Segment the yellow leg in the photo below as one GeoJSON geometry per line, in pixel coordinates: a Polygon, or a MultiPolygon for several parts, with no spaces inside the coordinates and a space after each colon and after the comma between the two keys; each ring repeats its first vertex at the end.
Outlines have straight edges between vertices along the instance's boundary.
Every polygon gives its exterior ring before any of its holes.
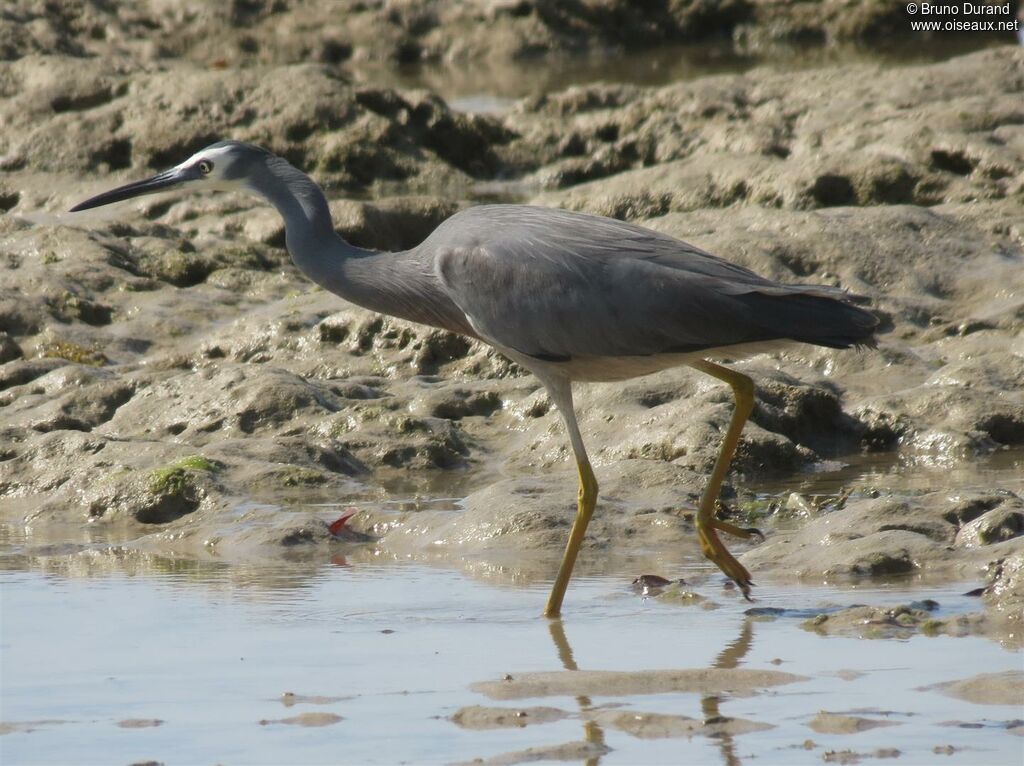
{"type": "Polygon", "coordinates": [[[759,533],[755,530],[747,530],[715,519],[715,508],[719,493],[738,443],[741,432],[754,406],[754,388],[752,380],[747,376],[711,362],[702,361],[691,365],[695,368],[726,382],[732,388],[735,399],[735,409],[717,459],[701,499],[696,521],[697,532],[703,553],[740,587],[745,598],[750,599],[751,582],[749,572],[732,556],[718,537],[715,529],[742,537],[749,537],[759,533]]]}
{"type": "Polygon", "coordinates": [[[585,456],[577,462],[579,481],[577,511],[560,567],[544,611],[544,616],[552,618],[559,616],[563,599],[588,525],[596,504],[598,485],[589,461],[585,456]]]}

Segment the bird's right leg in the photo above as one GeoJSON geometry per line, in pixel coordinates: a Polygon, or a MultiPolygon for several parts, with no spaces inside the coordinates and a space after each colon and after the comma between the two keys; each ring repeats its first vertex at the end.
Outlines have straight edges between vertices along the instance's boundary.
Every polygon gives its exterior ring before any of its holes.
{"type": "Polygon", "coordinates": [[[735,408],[722,445],[701,499],[696,521],[698,536],[704,556],[714,563],[738,585],[748,600],[752,583],[748,572],[725,547],[715,530],[746,538],[761,534],[755,529],[744,529],[715,518],[715,510],[720,490],[739,441],[740,434],[754,406],[754,382],[747,376],[719,365],[707,361],[693,362],[692,367],[728,383],[733,390],[735,401],[735,408]]]}
{"type": "Polygon", "coordinates": [[[546,617],[554,618],[559,616],[563,599],[588,525],[596,505],[598,486],[580,434],[572,400],[571,382],[562,380],[544,382],[553,401],[563,417],[577,463],[579,484],[576,513],[561,564],[544,611],[546,617]]]}

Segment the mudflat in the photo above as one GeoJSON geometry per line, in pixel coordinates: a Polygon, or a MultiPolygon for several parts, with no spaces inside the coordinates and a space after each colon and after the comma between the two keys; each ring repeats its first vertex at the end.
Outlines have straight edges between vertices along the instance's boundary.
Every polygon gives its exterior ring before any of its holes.
{"type": "MultiPolygon", "coordinates": [[[[0,22],[0,512],[3,554],[14,570],[80,577],[166,574],[169,565],[234,567],[239,578],[263,567],[299,567],[310,575],[340,557],[353,566],[411,561],[540,592],[553,575],[575,509],[574,469],[559,417],[532,376],[486,347],[457,335],[369,313],[315,287],[291,265],[276,212],[246,195],[160,196],[74,215],[64,211],[88,195],[172,165],[219,137],[257,142],[286,157],[325,187],[339,232],[356,245],[382,249],[410,248],[459,208],[496,199],[567,208],[622,218],[673,235],[777,280],[835,285],[865,296],[882,319],[879,349],[844,352],[806,346],[735,362],[757,385],[757,401],[728,480],[723,512],[766,533],[763,544],[736,544],[761,591],[822,583],[852,591],[841,603],[796,614],[786,605],[751,617],[775,625],[797,615],[804,630],[825,640],[983,637],[1015,651],[1024,634],[1024,51],[1010,44],[901,66],[861,57],[813,66],[765,66],[651,85],[642,78],[515,79],[524,55],[547,72],[601,59],[603,72],[649,48],[726,30],[745,54],[809,28],[834,41],[872,43],[893,20],[877,3],[839,17],[827,4],[723,3],[734,12],[700,16],[695,2],[645,17],[608,2],[584,17],[542,11],[541,4],[359,3],[339,14],[331,3],[242,5],[230,12],[173,2],[46,12],[16,1],[17,14],[0,22]],[[413,63],[440,92],[467,70],[495,72],[495,90],[455,107],[433,90],[407,85],[413,63]],[[913,599],[913,587],[956,589],[979,588],[973,607],[952,612],[913,599]],[[896,584],[909,591],[902,603],[859,603],[853,590],[896,584]],[[328,525],[349,505],[359,511],[339,530],[328,525]]],[[[662,609],[688,606],[695,621],[736,598],[701,561],[690,516],[732,410],[727,388],[684,367],[620,384],[580,386],[576,404],[602,493],[576,574],[629,580],[648,571],[689,582],[638,595],[662,609]]],[[[631,723],[608,709],[592,720],[636,737],[711,735],[722,722],[664,718],[641,697],[644,719],[631,723]]],[[[942,693],[1018,705],[1001,680],[974,668],[942,693]]],[[[601,695],[608,681],[565,670],[522,697],[601,695]]],[[[854,711],[821,711],[811,729],[837,735],[874,727],[854,711]]],[[[464,699],[457,724],[473,731],[503,727],[507,717],[464,699]]],[[[332,711],[265,719],[279,729],[344,726],[332,711]]],[[[124,728],[160,730],[155,712],[119,715],[124,728]]],[[[611,696],[638,694],[631,679],[612,682],[611,696]]],[[[530,715],[557,722],[540,699],[530,715]]],[[[584,742],[572,759],[603,753],[584,742]]],[[[757,689],[781,681],[758,675],[757,689]]]]}

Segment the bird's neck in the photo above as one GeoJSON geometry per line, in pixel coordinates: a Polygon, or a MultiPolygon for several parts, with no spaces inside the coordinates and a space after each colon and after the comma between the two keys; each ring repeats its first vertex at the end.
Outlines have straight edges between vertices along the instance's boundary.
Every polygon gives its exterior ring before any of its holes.
{"type": "Polygon", "coordinates": [[[327,201],[320,187],[307,176],[282,158],[272,156],[260,173],[254,175],[250,180],[251,189],[266,198],[278,211],[284,220],[286,227],[286,236],[289,252],[293,251],[292,242],[298,245],[320,241],[329,241],[334,233],[331,215],[327,201]]]}
{"type": "Polygon", "coordinates": [[[352,303],[374,311],[467,334],[472,333],[464,317],[441,290],[430,264],[411,251],[393,253],[372,251],[353,246],[335,232],[328,203],[321,189],[307,176],[283,160],[268,166],[269,177],[254,181],[253,189],[266,198],[278,210],[285,222],[287,248],[295,265],[309,278],[320,286],[352,303]]]}

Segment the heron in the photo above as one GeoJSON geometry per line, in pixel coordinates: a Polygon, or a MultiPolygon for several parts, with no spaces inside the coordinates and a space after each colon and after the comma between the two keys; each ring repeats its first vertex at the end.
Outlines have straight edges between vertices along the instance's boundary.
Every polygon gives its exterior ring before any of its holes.
{"type": "Polygon", "coordinates": [[[730,385],[735,405],[693,522],[702,553],[750,598],[752,576],[727,548],[717,533],[748,539],[761,533],[717,518],[716,507],[720,491],[755,399],[752,378],[720,363],[796,343],[842,349],[875,345],[876,315],[857,305],[861,298],[833,286],[778,283],[676,238],[620,220],[561,209],[515,204],[491,204],[468,207],[445,219],[420,245],[401,252],[375,251],[352,246],[336,233],[325,194],[309,176],[269,150],[229,139],[207,146],[168,171],[94,196],[71,208],[72,213],[182,186],[197,190],[244,190],[266,199],[284,219],[286,247],[295,266],[316,284],[350,302],[370,310],[457,333],[486,343],[536,376],[563,419],[578,473],[577,511],[543,614],[557,618],[598,497],[598,485],[579,427],[573,401],[574,382],[620,381],[686,365],[730,385]]]}

